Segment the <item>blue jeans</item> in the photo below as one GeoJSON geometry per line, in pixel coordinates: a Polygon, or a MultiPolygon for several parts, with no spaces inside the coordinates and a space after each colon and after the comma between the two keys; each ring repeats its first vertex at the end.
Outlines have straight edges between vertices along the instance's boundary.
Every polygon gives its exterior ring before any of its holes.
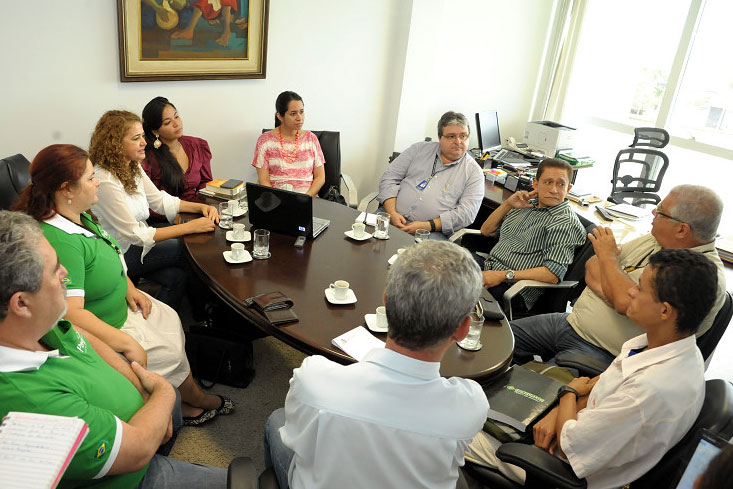
{"type": "Polygon", "coordinates": [[[124,255],[128,270],[128,276],[134,281],[142,277],[160,284],[160,289],[156,298],[162,302],[177,310],[186,288],[187,281],[191,273],[189,264],[184,252],[183,242],[180,238],[159,241],[145,256],[141,263],[142,247],[132,244],[124,255]]]}
{"type": "Polygon", "coordinates": [[[294,454],[292,450],[283,444],[279,429],[285,425],[285,413],[284,408],[279,408],[272,413],[267,420],[265,425],[264,440],[264,460],[266,468],[272,467],[276,475],[280,489],[289,489],[288,473],[294,454]]]}
{"type": "Polygon", "coordinates": [[[578,335],[567,320],[569,313],[550,313],[523,318],[510,323],[511,328],[514,335],[515,345],[514,355],[518,362],[524,362],[532,359],[532,355],[540,355],[546,363],[555,364],[555,357],[560,353],[571,352],[582,353],[609,363],[613,361],[615,356],[603,349],[588,342],[578,335]]]}
{"type": "Polygon", "coordinates": [[[172,458],[156,454],[151,460],[146,474],[138,486],[139,489],[199,489],[203,488],[218,489],[225,489],[227,485],[227,468],[201,465],[188,463],[172,458]]]}

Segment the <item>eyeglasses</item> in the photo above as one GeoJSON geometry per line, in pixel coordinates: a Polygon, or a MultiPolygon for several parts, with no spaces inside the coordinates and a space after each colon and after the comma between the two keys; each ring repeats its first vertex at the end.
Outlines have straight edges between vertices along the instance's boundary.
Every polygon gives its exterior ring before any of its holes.
{"type": "Polygon", "coordinates": [[[458,139],[461,141],[465,141],[469,138],[469,134],[465,133],[460,133],[462,134],[455,134],[445,135],[441,136],[451,141],[455,141],[453,140],[458,139]]]}
{"type": "Polygon", "coordinates": [[[654,214],[682,223],[686,222],[682,220],[672,216],[665,213],[660,210],[661,203],[659,204],[658,204],[654,210],[654,214]]]}

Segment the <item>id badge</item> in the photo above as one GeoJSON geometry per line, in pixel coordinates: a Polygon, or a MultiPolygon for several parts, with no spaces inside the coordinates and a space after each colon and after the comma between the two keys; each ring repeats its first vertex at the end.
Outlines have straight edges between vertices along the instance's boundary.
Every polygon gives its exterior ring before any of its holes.
{"type": "Polygon", "coordinates": [[[427,187],[428,183],[428,181],[426,180],[424,180],[419,183],[418,183],[416,187],[417,189],[422,191],[423,190],[427,187]]]}

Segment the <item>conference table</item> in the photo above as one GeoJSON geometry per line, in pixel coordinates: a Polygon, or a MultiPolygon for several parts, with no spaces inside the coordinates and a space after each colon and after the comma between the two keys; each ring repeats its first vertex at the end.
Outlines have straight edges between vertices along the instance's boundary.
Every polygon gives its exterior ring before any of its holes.
{"type": "MultiPolygon", "coordinates": [[[[374,313],[376,307],[381,305],[390,259],[398,250],[414,244],[414,237],[392,226],[387,240],[371,239],[356,242],[343,233],[350,229],[359,213],[348,207],[321,199],[313,199],[313,216],[330,219],[331,225],[315,239],[307,241],[303,248],[294,247],[295,237],[272,232],[270,238],[271,258],[239,264],[228,264],[222,254],[232,244],[226,241],[225,230],[218,227],[211,233],[188,235],[183,239],[191,261],[202,279],[216,295],[246,319],[239,327],[255,327],[308,354],[319,354],[343,364],[356,361],[332,344],[332,339],[360,325],[366,328],[365,315],[374,313]],[[277,327],[272,325],[258,312],[245,306],[244,299],[271,291],[280,291],[294,301],[294,309],[299,318],[298,322],[277,327]],[[357,302],[349,305],[333,305],[326,300],[325,291],[334,280],[346,280],[357,297],[357,302]]],[[[446,377],[455,376],[473,379],[484,385],[507,369],[513,354],[513,337],[507,321],[486,321],[481,334],[482,350],[466,351],[454,344],[447,351],[441,363],[441,374],[446,377]]],[[[245,224],[248,231],[252,231],[247,215],[233,220],[245,224]]],[[[380,339],[386,340],[386,333],[372,333],[380,339]]],[[[244,243],[247,251],[252,252],[252,241],[244,243]]]]}

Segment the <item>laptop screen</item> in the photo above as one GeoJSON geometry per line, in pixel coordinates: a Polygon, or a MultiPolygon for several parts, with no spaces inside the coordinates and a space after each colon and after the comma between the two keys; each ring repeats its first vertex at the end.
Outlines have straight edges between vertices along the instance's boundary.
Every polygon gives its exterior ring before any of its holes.
{"type": "Polygon", "coordinates": [[[707,468],[709,464],[720,452],[724,446],[728,445],[727,441],[717,435],[712,433],[704,429],[695,451],[692,456],[676,488],[679,489],[693,489],[696,480],[707,468]]]}
{"type": "Polygon", "coordinates": [[[250,222],[254,228],[266,229],[271,231],[294,236],[304,235],[308,238],[313,238],[312,198],[308,195],[264,186],[248,182],[246,186],[250,222]]]}

